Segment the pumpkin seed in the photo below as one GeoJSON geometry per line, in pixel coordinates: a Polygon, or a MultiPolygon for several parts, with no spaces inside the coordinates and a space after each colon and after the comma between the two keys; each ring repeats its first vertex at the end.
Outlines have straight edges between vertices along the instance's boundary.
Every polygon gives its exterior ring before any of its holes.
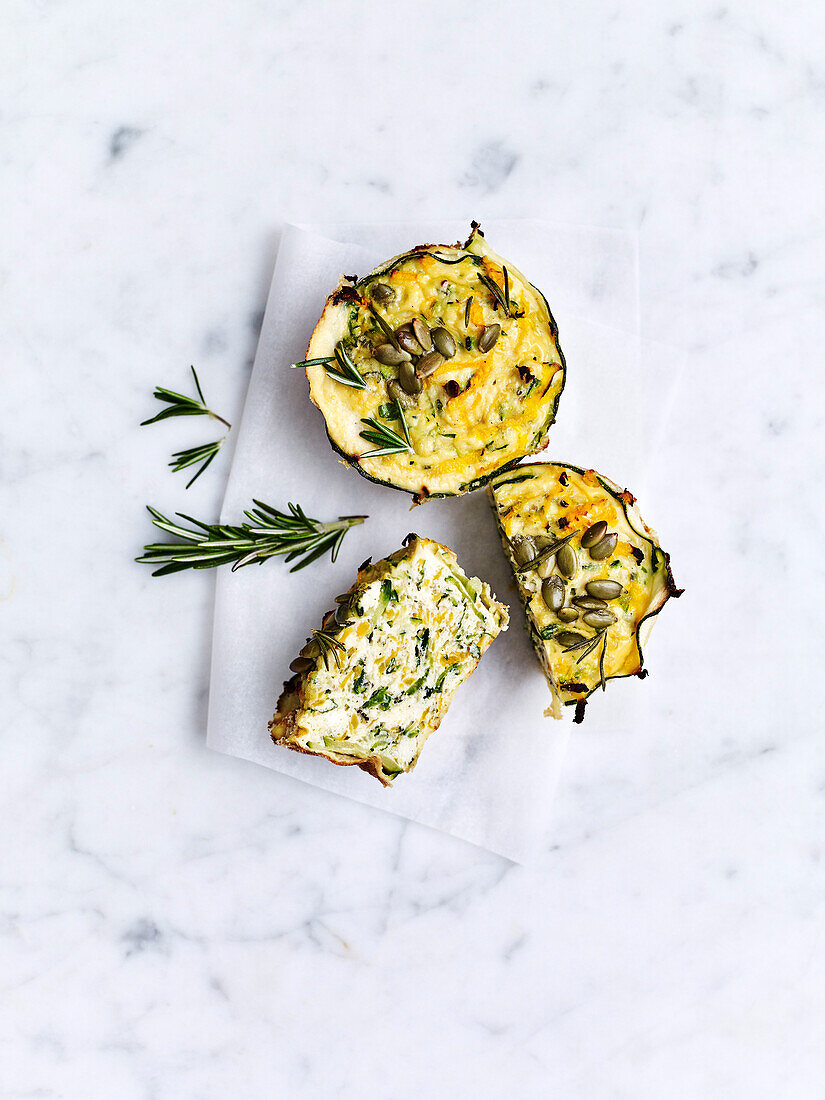
{"type": "Polygon", "coordinates": [[[395,333],[396,339],[400,348],[412,355],[421,355],[422,349],[412,330],[411,326],[407,325],[398,328],[395,333]]]}
{"type": "Polygon", "coordinates": [[[431,351],[420,357],[416,366],[416,372],[419,378],[425,378],[432,374],[436,371],[443,361],[442,355],[437,351],[431,351]]]}
{"type": "Polygon", "coordinates": [[[582,619],[586,624],[595,628],[606,628],[616,622],[616,616],[610,611],[606,609],[600,610],[592,610],[585,613],[582,619]]]}
{"type": "Polygon", "coordinates": [[[554,562],[551,556],[540,561],[535,568],[538,576],[543,580],[544,580],[550,577],[554,568],[554,562]]]}
{"type": "Polygon", "coordinates": [[[313,667],[315,662],[307,658],[299,656],[290,663],[289,667],[292,672],[297,674],[301,674],[313,667]]]}
{"type": "Polygon", "coordinates": [[[585,588],[589,595],[596,597],[602,600],[612,600],[617,598],[623,593],[624,589],[622,585],[618,582],[613,580],[596,580],[586,583],[585,588]]]}
{"type": "Polygon", "coordinates": [[[402,388],[409,394],[416,394],[422,391],[422,381],[417,377],[414,366],[409,362],[403,362],[399,369],[399,376],[398,380],[402,388]]]}
{"type": "Polygon", "coordinates": [[[339,604],[346,603],[350,601],[352,594],[348,592],[346,593],[340,594],[334,597],[335,602],[339,604]]]}
{"type": "Polygon", "coordinates": [[[575,551],[569,543],[565,543],[558,551],[556,555],[556,563],[557,567],[562,574],[569,579],[573,577],[577,569],[577,559],[575,551]]]}
{"type": "Polygon", "coordinates": [[[528,536],[516,536],[512,543],[513,554],[518,564],[521,565],[525,564],[536,556],[536,549],[532,539],[528,536]]]}
{"type": "Polygon", "coordinates": [[[604,521],[599,521],[587,529],[582,535],[581,542],[582,547],[586,549],[596,545],[607,533],[607,523],[604,521]]]}
{"type": "Polygon", "coordinates": [[[395,297],[395,290],[388,284],[380,282],[375,282],[370,289],[370,294],[373,300],[381,304],[392,301],[395,297]]]}
{"type": "Polygon", "coordinates": [[[589,553],[592,560],[603,560],[612,554],[618,542],[618,534],[614,532],[607,535],[590,548],[589,553]]]}
{"type": "Polygon", "coordinates": [[[485,354],[491,350],[499,338],[501,331],[501,327],[498,323],[483,327],[477,341],[477,346],[480,351],[485,354]]]}
{"type": "Polygon", "coordinates": [[[299,652],[299,655],[304,658],[316,658],[320,653],[320,646],[316,639],[313,638],[308,641],[299,652]]]}
{"type": "Polygon", "coordinates": [[[541,589],[542,598],[547,607],[554,611],[560,610],[564,602],[565,594],[564,584],[560,577],[555,576],[543,581],[541,589]]]}
{"type": "Polygon", "coordinates": [[[436,351],[446,359],[452,358],[456,352],[456,344],[453,338],[447,329],[442,326],[440,326],[432,330],[432,341],[436,351]]]}
{"type": "Polygon", "coordinates": [[[557,536],[547,535],[538,535],[533,537],[537,548],[541,551],[558,541],[557,536]]]}
{"type": "Polygon", "coordinates": [[[579,644],[585,641],[584,636],[576,632],[570,631],[560,631],[553,636],[553,640],[563,647],[568,647],[579,644]]]}
{"type": "Polygon", "coordinates": [[[426,324],[418,318],[414,318],[411,323],[413,334],[423,350],[426,352],[432,349],[432,340],[430,331],[426,324]]]}
{"type": "Polygon", "coordinates": [[[398,380],[394,379],[387,383],[387,389],[390,397],[398,402],[403,408],[410,409],[415,405],[415,401],[403,388],[398,380]]]}
{"type": "Polygon", "coordinates": [[[386,343],[377,347],[374,351],[373,355],[381,364],[392,366],[397,366],[406,361],[410,361],[410,356],[407,352],[394,347],[392,344],[386,343]]]}
{"type": "Polygon", "coordinates": [[[350,604],[346,602],[342,602],[338,607],[335,613],[335,621],[341,626],[345,625],[351,615],[351,608],[350,604]]]}
{"type": "Polygon", "coordinates": [[[606,602],[602,599],[587,595],[587,596],[575,597],[572,602],[576,606],[588,610],[597,610],[607,608],[606,602]]]}
{"type": "Polygon", "coordinates": [[[565,623],[570,623],[575,621],[579,618],[579,613],[577,609],[573,607],[561,607],[556,613],[559,620],[565,623]]]}

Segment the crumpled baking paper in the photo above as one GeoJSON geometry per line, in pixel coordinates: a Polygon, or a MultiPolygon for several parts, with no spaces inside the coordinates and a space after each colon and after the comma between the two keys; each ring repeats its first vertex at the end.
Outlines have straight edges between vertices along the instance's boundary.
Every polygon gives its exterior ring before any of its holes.
{"type": "MultiPolygon", "coordinates": [[[[517,861],[524,861],[547,834],[554,789],[571,726],[572,708],[560,722],[542,717],[550,695],[523,628],[522,612],[484,491],[411,508],[409,495],[373,484],[342,464],[327,442],[321,413],[309,402],[305,372],[289,365],[301,359],[326,298],[343,273],[361,275],[417,242],[451,243],[468,235],[469,225],[459,222],[431,225],[287,227],[283,233],[222,511],[223,522],[238,522],[254,497],[280,507],[293,500],[319,520],[364,512],[370,519],[347,534],[335,565],[325,558],[294,574],[279,558],[237,571],[217,570],[207,744],[212,748],[450,833],[517,861]],[[466,572],[482,577],[511,609],[511,626],[491,646],[472,677],[460,688],[439,730],[427,741],[415,770],[384,790],[372,776],[273,745],[267,729],[291,661],[338,594],[351,586],[359,563],[370,555],[376,560],[396,550],[410,530],[452,546],[466,572]]],[[[509,221],[484,223],[486,239],[545,293],[557,322],[568,367],[567,383],[544,458],[593,467],[641,496],[654,440],[676,376],[664,349],[638,354],[636,245],[630,236],[615,231],[509,221]]]]}

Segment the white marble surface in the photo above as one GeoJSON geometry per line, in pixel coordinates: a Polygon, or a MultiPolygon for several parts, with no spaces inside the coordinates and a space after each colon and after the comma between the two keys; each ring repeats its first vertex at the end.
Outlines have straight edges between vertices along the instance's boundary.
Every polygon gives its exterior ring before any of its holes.
{"type": "MultiPolygon", "coordinates": [[[[0,679],[2,847],[0,851],[0,1095],[81,1098],[298,1097],[821,1098],[825,1076],[825,750],[821,717],[823,398],[825,18],[819,5],[422,3],[402,18],[391,5],[277,2],[122,4],[9,0],[0,37],[0,679]],[[567,758],[552,835],[537,866],[523,870],[468,845],[206,750],[203,741],[213,583],[207,574],[157,581],[129,560],[150,533],[141,506],[178,507],[184,483],[163,468],[170,451],[202,438],[198,421],[141,429],[154,383],[179,384],[195,361],[212,402],[238,416],[280,225],[284,222],[432,216],[531,216],[639,231],[642,335],[684,347],[689,368],[646,511],[671,548],[685,595],[654,636],[644,696],[659,715],[649,734],[578,731],[567,758]]],[[[187,511],[214,512],[221,497],[226,456],[186,496],[187,511]]]]}

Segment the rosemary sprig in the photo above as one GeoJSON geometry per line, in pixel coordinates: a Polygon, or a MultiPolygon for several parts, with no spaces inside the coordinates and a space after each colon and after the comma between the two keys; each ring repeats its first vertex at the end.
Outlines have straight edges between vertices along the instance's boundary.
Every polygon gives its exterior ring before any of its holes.
{"type": "Polygon", "coordinates": [[[300,505],[288,504],[288,514],[256,500],[253,508],[244,512],[249,522],[238,525],[207,524],[181,513],[175,514],[195,528],[187,528],[148,506],[154,525],[172,535],[176,541],[145,545],[143,556],[136,558],[137,562],[160,566],[152,575],[161,576],[188,568],[203,569],[231,563],[233,571],[253,562],[261,564],[269,557],[284,555],[287,562],[300,558],[290,571],[302,569],[328,551],[334,563],[346,532],[353,526],[363,523],[367,516],[340,516],[337,521],[325,523],[307,516],[300,505]]]}
{"type": "Polygon", "coordinates": [[[604,671],[604,666],[607,642],[607,635],[605,630],[604,633],[604,639],[599,660],[599,664],[600,682],[602,691],[606,691],[606,683],[604,671]]]}
{"type": "Polygon", "coordinates": [[[304,368],[315,365],[327,364],[334,361],[335,357],[333,356],[323,356],[297,362],[290,365],[293,368],[304,368]]]}
{"type": "Polygon", "coordinates": [[[578,643],[575,646],[565,650],[567,652],[574,648],[579,648],[583,644],[585,647],[577,659],[576,664],[578,664],[593,651],[605,635],[605,630],[597,632],[591,639],[585,639],[584,643],[578,643]]]}
{"type": "Polygon", "coordinates": [[[202,461],[201,466],[187,484],[187,490],[206,469],[218,453],[224,440],[222,439],[213,442],[197,446],[174,453],[169,465],[175,473],[202,461]]]}
{"type": "Polygon", "coordinates": [[[366,424],[369,430],[362,430],[360,434],[366,441],[377,445],[377,449],[362,454],[359,458],[374,457],[398,453],[413,452],[409,430],[403,408],[396,399],[392,404],[395,410],[396,417],[400,422],[403,435],[397,433],[387,425],[382,423],[374,418],[362,418],[362,423],[366,424]]]}
{"type": "Polygon", "coordinates": [[[156,387],[153,395],[158,401],[166,402],[168,407],[163,409],[153,417],[140,423],[142,427],[171,417],[199,415],[206,415],[225,424],[227,429],[231,428],[229,422],[207,407],[194,365],[191,368],[199,400],[169,390],[162,387],[156,387]]]}
{"type": "Polygon", "coordinates": [[[465,328],[469,327],[471,308],[475,297],[471,295],[467,300],[465,307],[464,320],[465,328]]]}
{"type": "Polygon", "coordinates": [[[324,664],[327,669],[329,668],[328,658],[331,654],[335,661],[337,669],[341,667],[340,658],[339,654],[347,652],[344,646],[332,633],[322,630],[313,629],[312,633],[319,647],[324,660],[324,664]]]}
{"type": "Polygon", "coordinates": [[[503,289],[505,304],[505,311],[509,317],[510,313],[510,306],[509,283],[509,274],[506,266],[503,267],[504,285],[504,291],[503,289]]]}
{"type": "Polygon", "coordinates": [[[510,316],[509,305],[504,296],[501,289],[495,281],[485,274],[479,273],[479,279],[490,292],[503,309],[506,316],[510,316]]]}
{"type": "Polygon", "coordinates": [[[539,564],[556,553],[560,547],[574,537],[575,531],[549,545],[533,558],[528,561],[514,570],[515,574],[522,574],[534,568],[539,564]]]}
{"type": "Polygon", "coordinates": [[[366,382],[358,368],[347,352],[343,344],[338,343],[334,351],[334,366],[332,359],[324,364],[324,370],[330,377],[342,384],[357,389],[366,389],[366,382]]]}

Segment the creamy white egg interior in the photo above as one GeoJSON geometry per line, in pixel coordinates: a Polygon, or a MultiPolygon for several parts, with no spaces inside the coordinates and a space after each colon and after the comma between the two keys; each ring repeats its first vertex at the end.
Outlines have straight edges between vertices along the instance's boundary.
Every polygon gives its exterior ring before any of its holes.
{"type": "Polygon", "coordinates": [[[342,648],[336,659],[319,657],[312,669],[294,683],[282,698],[271,728],[273,739],[290,747],[325,756],[338,764],[364,764],[385,783],[413,767],[428,736],[437,728],[460,684],[472,673],[481,655],[507,623],[507,612],[481,580],[469,577],[460,569],[454,552],[436,542],[414,537],[406,548],[363,571],[352,591],[350,622],[335,631],[342,648]]]}

